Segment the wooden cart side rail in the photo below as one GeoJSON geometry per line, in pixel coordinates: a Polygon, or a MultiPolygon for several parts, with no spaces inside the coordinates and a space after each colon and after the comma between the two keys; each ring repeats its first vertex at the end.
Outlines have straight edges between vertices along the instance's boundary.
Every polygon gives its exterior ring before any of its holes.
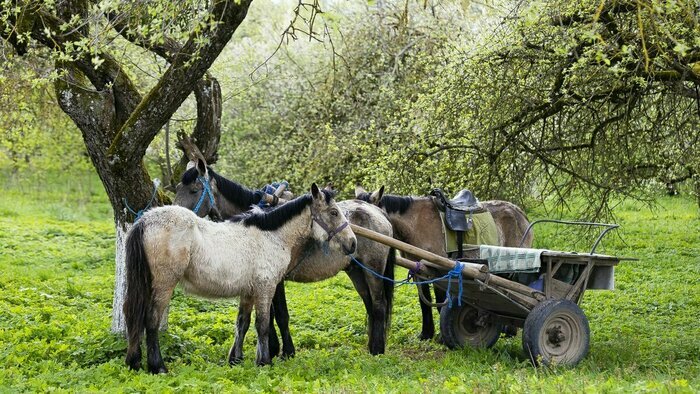
{"type": "MultiPolygon", "coordinates": [[[[395,239],[375,232],[353,224],[349,224],[355,234],[383,244],[389,246],[430,262],[447,270],[452,270],[456,265],[454,261],[436,254],[432,253],[395,239]]],[[[473,279],[478,279],[487,284],[501,287],[518,293],[524,296],[531,298],[535,304],[545,299],[545,295],[541,292],[519,283],[485,272],[481,272],[481,264],[467,264],[463,263],[462,270],[462,274],[468,278],[473,279]]]]}

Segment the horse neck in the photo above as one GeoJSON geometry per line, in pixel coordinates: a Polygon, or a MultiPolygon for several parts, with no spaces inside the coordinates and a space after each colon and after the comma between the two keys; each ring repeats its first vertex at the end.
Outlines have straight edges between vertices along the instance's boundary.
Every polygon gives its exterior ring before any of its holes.
{"type": "Polygon", "coordinates": [[[282,225],[276,233],[277,237],[287,250],[291,251],[292,258],[291,261],[296,261],[296,258],[302,253],[304,245],[310,240],[311,236],[312,219],[311,218],[311,207],[307,206],[300,214],[290,219],[282,225]]]}
{"type": "Polygon", "coordinates": [[[388,216],[394,230],[394,237],[404,242],[440,255],[446,255],[444,238],[442,225],[440,216],[431,198],[427,197],[414,197],[413,201],[407,210],[402,213],[388,213],[388,216]]]}
{"type": "Polygon", "coordinates": [[[238,214],[248,211],[251,205],[255,203],[255,199],[254,192],[244,186],[226,178],[216,173],[210,169],[210,173],[212,177],[216,182],[215,186],[213,189],[216,206],[219,212],[225,219],[238,214]],[[225,188],[229,191],[226,193],[222,192],[225,188]],[[236,198],[229,194],[236,194],[236,198]]]}
{"type": "Polygon", "coordinates": [[[235,204],[229,200],[218,191],[214,193],[216,207],[223,218],[227,219],[233,216],[247,211],[251,207],[240,207],[235,204]]]}

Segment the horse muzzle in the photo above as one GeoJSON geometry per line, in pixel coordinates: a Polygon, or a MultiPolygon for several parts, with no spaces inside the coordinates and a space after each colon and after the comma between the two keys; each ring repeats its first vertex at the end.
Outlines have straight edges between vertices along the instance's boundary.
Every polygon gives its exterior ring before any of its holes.
{"type": "Polygon", "coordinates": [[[355,238],[353,238],[350,244],[348,248],[348,246],[344,244],[343,247],[343,251],[344,251],[346,255],[350,255],[354,253],[356,250],[357,242],[355,238]]]}

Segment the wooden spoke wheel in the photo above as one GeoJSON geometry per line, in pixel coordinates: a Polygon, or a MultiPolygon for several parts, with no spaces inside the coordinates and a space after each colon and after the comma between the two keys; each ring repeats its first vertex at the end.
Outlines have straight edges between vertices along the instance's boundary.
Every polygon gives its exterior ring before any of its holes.
{"type": "Polygon", "coordinates": [[[584,358],[589,351],[590,331],[588,321],[583,312],[573,301],[559,299],[557,300],[546,300],[537,305],[526,318],[523,330],[523,347],[526,354],[534,364],[574,366],[584,358]]]}
{"type": "Polygon", "coordinates": [[[467,346],[475,348],[490,348],[496,343],[502,330],[502,324],[495,322],[492,315],[486,312],[482,312],[471,306],[463,303],[462,306],[458,306],[456,299],[452,301],[452,308],[445,306],[442,307],[440,315],[440,326],[442,338],[445,344],[451,349],[458,349],[467,346]]]}

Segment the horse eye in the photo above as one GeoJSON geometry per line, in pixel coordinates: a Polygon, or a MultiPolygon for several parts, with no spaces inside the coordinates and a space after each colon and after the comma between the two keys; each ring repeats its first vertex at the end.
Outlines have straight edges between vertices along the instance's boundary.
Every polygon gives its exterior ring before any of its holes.
{"type": "Polygon", "coordinates": [[[191,189],[190,192],[192,194],[196,194],[200,191],[197,189],[191,189]]]}
{"type": "Polygon", "coordinates": [[[333,216],[338,216],[339,212],[336,210],[334,209],[330,211],[330,214],[333,216]]]}

